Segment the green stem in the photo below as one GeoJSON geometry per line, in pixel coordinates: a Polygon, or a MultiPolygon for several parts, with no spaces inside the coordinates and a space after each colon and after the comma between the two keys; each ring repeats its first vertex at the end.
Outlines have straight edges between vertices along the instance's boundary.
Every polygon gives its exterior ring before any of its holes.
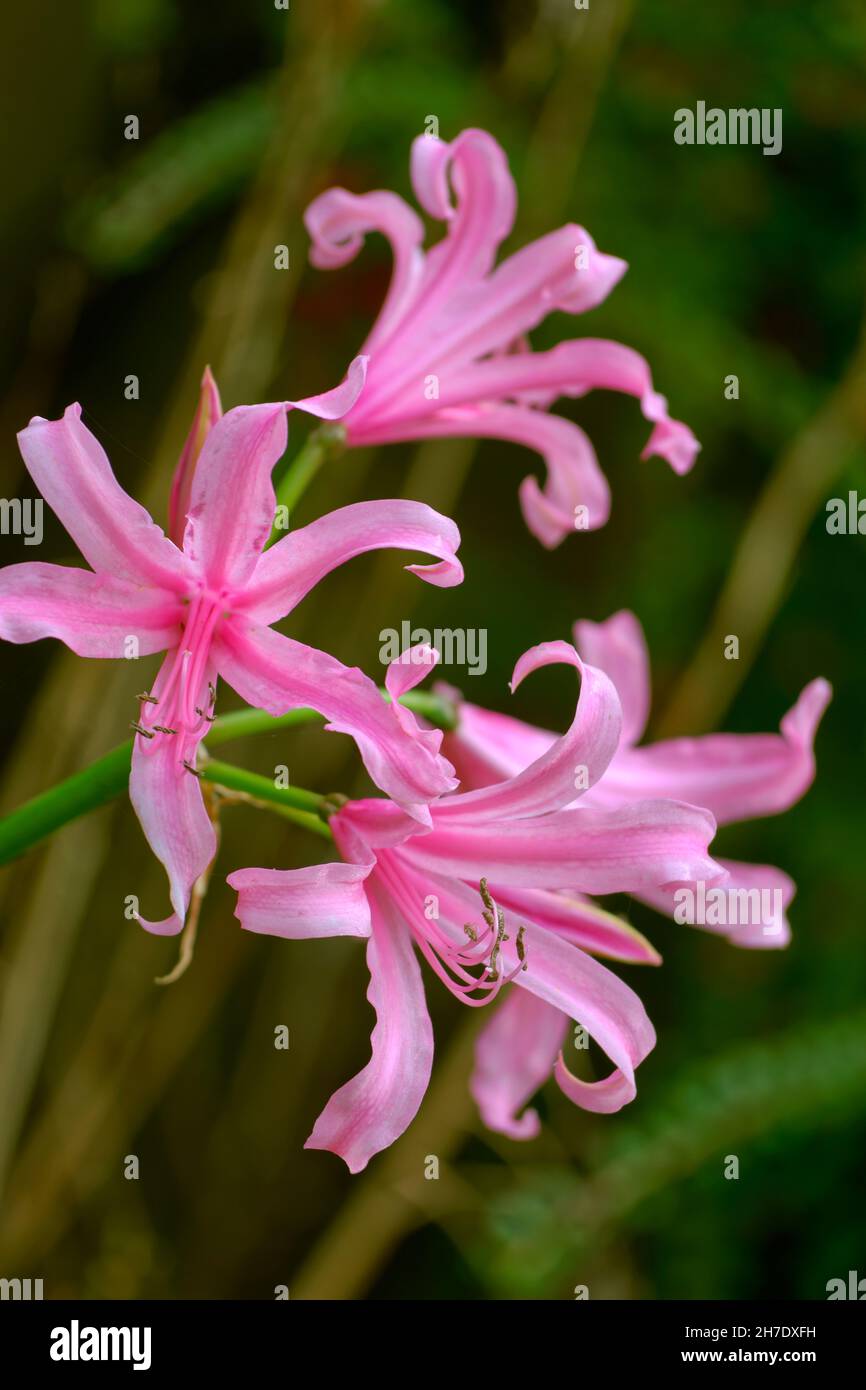
{"type": "MultiPolygon", "coordinates": [[[[248,708],[221,716],[215,721],[206,738],[207,748],[213,748],[237,738],[264,733],[270,733],[319,721],[324,717],[311,708],[301,707],[280,716],[273,716],[262,710],[248,708]]],[[[440,729],[451,731],[457,728],[458,720],[457,712],[452,702],[445,697],[426,691],[410,691],[401,697],[400,703],[440,729]]],[[[390,702],[390,697],[384,689],[379,690],[386,702],[390,702]]]]}
{"type": "Polygon", "coordinates": [[[327,823],[327,815],[333,808],[332,802],[325,796],[295,786],[277,787],[272,779],[218,760],[208,759],[198,771],[202,779],[231,791],[239,792],[259,803],[266,803],[297,824],[320,835],[331,838],[327,823]]]}
{"type": "MultiPolygon", "coordinates": [[[[325,424],[316,429],[284,472],[276,488],[276,506],[286,508],[288,516],[324,463],[342,450],[345,440],[345,429],[338,424],[325,424]]],[[[275,524],[268,544],[273,543],[286,533],[286,527],[275,524]]]]}
{"type": "MultiPolygon", "coordinates": [[[[0,822],[0,864],[8,862],[67,823],[113,800],[127,788],[132,748],[131,739],[57,785],[33,798],[0,822]]],[[[297,788],[276,788],[271,780],[235,767],[227,774],[228,765],[211,759],[201,768],[204,778],[274,805],[288,818],[320,834],[329,833],[318,813],[323,809],[326,816],[332,804],[325,797],[297,788]],[[234,780],[223,780],[229,774],[234,780]]],[[[221,716],[215,721],[207,737],[208,749],[239,737],[270,732],[318,721],[322,717],[312,709],[300,708],[276,718],[261,710],[247,709],[221,716]]],[[[454,729],[457,723],[456,711],[449,701],[430,692],[413,692],[404,695],[400,702],[442,729],[454,729]]]]}
{"type": "Polygon", "coordinates": [[[206,736],[206,745],[208,749],[219,746],[234,739],[262,733],[275,733],[282,729],[304,725],[322,718],[316,711],[308,708],[297,708],[278,718],[258,709],[246,708],[217,718],[206,736]]]}
{"type": "Polygon", "coordinates": [[[202,779],[234,791],[242,792],[258,800],[306,811],[322,816],[328,800],[324,795],[294,786],[278,787],[272,778],[218,760],[208,759],[199,769],[199,775],[202,779]]]}
{"type": "Polygon", "coordinates": [[[122,792],[128,783],[132,745],[130,740],[49,790],[33,798],[0,822],[0,864],[9,861],[68,822],[89,811],[109,802],[122,792]]]}

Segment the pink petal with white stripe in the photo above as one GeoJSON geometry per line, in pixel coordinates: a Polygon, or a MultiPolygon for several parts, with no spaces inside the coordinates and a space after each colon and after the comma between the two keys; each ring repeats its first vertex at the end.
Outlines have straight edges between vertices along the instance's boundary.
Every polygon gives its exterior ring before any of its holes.
{"type": "Polygon", "coordinates": [[[361,502],[340,508],[281,538],[260,556],[242,599],[242,608],[259,622],[270,623],[288,614],[321,579],[354,557],[375,550],[395,548],[423,552],[437,557],[438,564],[407,566],[410,572],[437,587],[451,587],[462,582],[464,570],[456,556],[461,536],[454,522],[424,504],[406,500],[361,502]]]}
{"type": "Polygon", "coordinates": [[[497,1003],[492,1015],[476,1042],[475,1065],[470,1081],[470,1090],[485,1126],[516,1141],[536,1138],[541,1128],[537,1111],[523,1107],[552,1075],[556,1059],[565,1039],[569,1021],[561,1011],[523,989],[511,988],[502,1003],[497,1003]]]}
{"type": "Polygon", "coordinates": [[[341,1156],[352,1173],[363,1171],[371,1157],[394,1142],[408,1127],[418,1110],[428,1086],[433,1060],[433,1037],[420,970],[409,935],[387,901],[371,883],[372,934],[366,952],[371,981],[366,995],[377,1016],[371,1039],[372,1057],[362,1071],[333,1094],[304,1146],[309,1149],[326,1149],[341,1156]]]}
{"type": "Polygon", "coordinates": [[[226,882],[239,893],[235,913],[245,930],[292,939],[313,939],[336,936],[370,937],[370,912],[364,886],[371,867],[337,862],[310,866],[293,870],[245,869],[230,874],[226,882]]]}
{"type": "Polygon", "coordinates": [[[38,562],[27,562],[0,569],[0,637],[10,642],[25,643],[48,637],[58,638],[80,656],[102,658],[128,658],[132,653],[130,638],[137,643],[136,655],[146,655],[166,649],[177,640],[183,609],[177,593],[138,586],[110,575],[38,562]]]}
{"type": "Polygon", "coordinates": [[[81,419],[81,405],[69,405],[61,419],[52,421],[36,416],[17,438],[30,475],[92,569],[140,585],[180,591],[188,578],[188,566],[182,554],[150,517],[146,510],[125,493],[115,477],[105,451],[81,419]]]}
{"type": "Polygon", "coordinates": [[[237,619],[225,624],[214,643],[214,658],[221,676],[250,704],[276,715],[297,707],[312,707],[326,717],[329,730],[349,734],[356,742],[367,770],[378,786],[423,823],[429,821],[426,803],[456,785],[450,765],[422,740],[407,737],[392,709],[384,703],[376,685],[357,668],[348,668],[334,658],[270,630],[237,619]]]}
{"type": "Polygon", "coordinates": [[[621,711],[618,697],[611,681],[603,672],[582,664],[574,648],[565,641],[543,643],[525,653],[515,667],[511,690],[516,690],[527,674],[548,665],[561,663],[573,666],[580,674],[580,690],[573,722],[567,733],[559,738],[526,769],[507,781],[452,797],[441,805],[436,824],[444,828],[460,822],[533,816],[554,811],[574,801],[577,787],[588,788],[601,779],[618,746],[621,727],[621,711]]]}
{"type": "Polygon", "coordinates": [[[651,701],[651,686],[649,653],[642,627],[633,613],[622,609],[603,622],[578,621],[574,626],[574,639],[578,650],[586,661],[606,672],[616,687],[623,710],[623,744],[630,745],[636,743],[644,733],[649,716],[651,701]]]}

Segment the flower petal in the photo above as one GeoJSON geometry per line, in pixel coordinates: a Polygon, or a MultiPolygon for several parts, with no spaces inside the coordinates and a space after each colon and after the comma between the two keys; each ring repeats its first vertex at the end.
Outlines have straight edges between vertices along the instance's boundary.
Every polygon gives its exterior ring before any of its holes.
{"type": "Polygon", "coordinates": [[[535,889],[503,888],[494,882],[490,889],[498,904],[521,920],[528,917],[539,925],[556,932],[566,940],[593,955],[635,964],[659,965],[662,958],[648,940],[629,923],[600,907],[597,903],[568,894],[535,889]]]}
{"type": "MultiPolygon", "coordinates": [[[[194,766],[197,741],[161,734],[152,743],[137,735],[133,747],[129,791],[131,800],[149,845],[168,875],[173,914],[162,921],[151,922],[138,915],[137,919],[148,932],[159,935],[176,935],[183,927],[192,887],[213,860],[217,847],[215,831],[204,804],[199,779],[183,765],[184,758],[194,766]]],[[[171,670],[173,652],[165,661],[152,691],[158,699],[171,670]]],[[[213,669],[205,670],[198,698],[203,705],[209,681],[213,680],[213,669]]]]}
{"type": "Polygon", "coordinates": [[[437,828],[484,819],[535,816],[561,808],[575,800],[575,793],[592,786],[601,778],[618,747],[621,725],[620,703],[612,683],[602,671],[582,664],[573,646],[561,640],[534,646],[519,659],[514,671],[511,689],[515,691],[527,674],[549,664],[563,663],[573,666],[580,674],[580,691],[571,728],[522,772],[502,783],[450,797],[437,811],[437,828]]]}
{"type": "Polygon", "coordinates": [[[326,575],[356,556],[376,549],[395,548],[424,551],[439,558],[439,564],[407,566],[410,572],[438,587],[450,587],[463,581],[463,569],[456,557],[461,535],[453,522],[424,504],[403,500],[361,502],[340,508],[281,538],[261,556],[242,600],[244,609],[259,622],[270,623],[286,615],[326,575]]]}
{"type": "Polygon", "coordinates": [[[486,1127],[516,1140],[533,1139],[541,1132],[537,1111],[523,1108],[551,1075],[568,1027],[568,1018],[559,1010],[521,988],[511,988],[503,1001],[495,1006],[492,1018],[480,1034],[475,1048],[475,1067],[470,1080],[470,1090],[486,1127]]]}
{"type": "MultiPolygon", "coordinates": [[[[440,658],[437,650],[426,643],[419,643],[405,651],[398,657],[389,663],[385,681],[386,689],[395,707],[403,695],[414,688],[434,670],[440,658]]],[[[410,711],[403,709],[402,712],[414,718],[410,711]]],[[[401,713],[401,709],[395,709],[395,713],[401,713]]]]}
{"type": "Polygon", "coordinates": [[[663,883],[703,880],[714,882],[723,871],[706,853],[716,828],[712,815],[700,808],[673,801],[640,801],[615,810],[568,809],[524,820],[482,820],[440,824],[441,807],[437,805],[433,831],[410,841],[403,851],[416,865],[476,882],[483,875],[505,886],[566,889],[593,894],[634,892],[663,883]]]}
{"type": "Polygon", "coordinates": [[[641,797],[670,796],[709,808],[721,824],[776,814],[793,806],[811,785],[815,772],[813,741],[816,729],[831,697],[831,686],[822,679],[815,679],[805,688],[795,706],[783,717],[780,734],[718,734],[667,740],[641,748],[620,750],[600,787],[592,791],[593,805],[616,806],[641,797]]]}
{"type": "Polygon", "coordinates": [[[350,363],[344,380],[326,392],[298,400],[284,402],[289,409],[295,409],[327,421],[341,420],[354,406],[364,389],[368,370],[368,358],[364,355],[358,355],[350,363]]]}
{"type": "Polygon", "coordinates": [[[384,402],[404,401],[423,401],[428,395],[427,363],[431,360],[431,345],[458,336],[465,328],[461,307],[491,269],[499,245],[512,227],[517,197],[503,150],[485,131],[467,130],[449,145],[434,137],[423,135],[413,143],[412,168],[416,191],[426,211],[448,223],[446,236],[426,254],[420,279],[400,324],[373,361],[369,389],[353,416],[355,420],[381,416],[384,402]],[[451,205],[449,174],[458,201],[451,205]]]}
{"type": "Polygon", "coordinates": [[[319,938],[335,936],[369,937],[371,931],[369,907],[364,887],[371,866],[337,862],[310,866],[288,871],[254,868],[239,870],[227,876],[227,883],[239,893],[235,913],[245,930],[292,939],[319,938]]]}
{"type": "Polygon", "coordinates": [[[544,393],[537,398],[549,404],[561,396],[580,397],[594,389],[616,390],[637,397],[645,418],[655,425],[642,457],[662,455],[678,474],[690,471],[700,447],[689,427],[668,417],[666,399],[654,390],[648,362],[635,350],[614,341],[587,338],[563,342],[549,351],[516,353],[442,369],[439,387],[439,408],[461,407],[474,402],[509,399],[526,392],[544,393]]]}
{"type": "MultiPolygon", "coordinates": [[[[514,776],[544,754],[556,741],[559,736],[548,730],[537,728],[509,715],[487,710],[462,699],[452,690],[450,696],[458,708],[458,725],[456,730],[446,732],[443,749],[455,768],[463,787],[468,790],[486,786],[514,776]]],[[[441,682],[434,689],[441,689],[441,682]]]]}
{"type": "Polygon", "coordinates": [[[285,451],[287,440],[286,406],[282,402],[236,407],[225,414],[211,429],[203,445],[193,479],[184,547],[208,585],[215,589],[240,589],[247,582],[270,534],[275,514],[275,495],[271,477],[272,470],[285,451]]]}
{"type": "Polygon", "coordinates": [[[615,1113],[635,1098],[637,1088],[633,1076],[619,1067],[607,1077],[597,1082],[586,1082],[576,1077],[567,1067],[564,1058],[560,1055],[554,1069],[555,1080],[564,1094],[578,1107],[594,1113],[615,1113]]]}
{"type": "Polygon", "coordinates": [[[704,884],[705,900],[704,921],[693,920],[698,914],[697,883],[668,884],[662,887],[644,890],[640,894],[641,899],[676,921],[727,937],[732,944],[742,947],[763,949],[784,948],[790,943],[791,931],[786,912],[796,892],[795,884],[783,871],[773,866],[748,864],[720,858],[717,863],[728,873],[725,879],[711,888],[704,884]],[[680,896],[685,889],[688,896],[680,896]]]}
{"type": "Polygon", "coordinates": [[[528,361],[524,389],[537,385],[556,393],[576,397],[595,389],[613,390],[634,396],[639,400],[643,416],[655,426],[641,456],[644,460],[655,455],[664,458],[678,475],[689,472],[701,447],[688,426],[669,417],[666,398],[654,390],[649,365],[641,354],[623,344],[608,340],[587,338],[563,342],[549,352],[536,355],[545,359],[544,367],[535,367],[528,361]]]}
{"type": "Polygon", "coordinates": [[[357,255],[368,232],[375,231],[382,233],[390,243],[394,260],[390,286],[374,327],[364,345],[364,352],[372,353],[385,342],[410,305],[423,270],[423,254],[420,249],[424,238],[423,222],[399,196],[387,191],[378,191],[359,196],[340,188],[331,188],[315,199],[306,210],[304,221],[312,242],[309,259],[317,268],[326,269],[344,266],[357,255]]]}
{"type": "Polygon", "coordinates": [[[421,832],[417,822],[392,801],[377,796],[349,802],[330,818],[329,822],[338,850],[345,861],[366,866],[375,856],[375,850],[397,846],[421,832]]]}
{"type": "Polygon", "coordinates": [[[178,547],[182,547],[195,468],[205,440],[214,424],[220,419],[223,413],[217,384],[208,365],[203,373],[199,400],[190,431],[182,450],[172,482],[169,505],[169,535],[178,547]]]}
{"type": "Polygon", "coordinates": [[[610,511],[610,487],[600,469],[590,440],[576,424],[559,416],[522,406],[507,404],[484,404],[394,420],[349,421],[349,441],[353,445],[399,442],[438,437],[498,438],[526,446],[542,455],[549,471],[544,493],[534,478],[527,478],[521,486],[520,499],[527,526],[541,543],[552,549],[576,529],[589,530],[604,526],[610,511]]]}
{"type": "Polygon", "coordinates": [[[208,585],[236,592],[246,584],[270,535],[275,515],[275,494],[271,476],[274,467],[285,451],[287,440],[287,410],[298,409],[329,421],[341,418],[353,406],[363,388],[366,375],[366,357],[355,357],[343,382],[330,391],[299,400],[234,407],[215,424],[205,439],[193,477],[184,547],[208,585]]]}
{"type": "Polygon", "coordinates": [[[555,309],[573,313],[584,313],[601,303],[624,275],[628,264],[619,258],[599,251],[588,231],[573,222],[540,237],[504,260],[484,282],[453,305],[449,322],[443,326],[441,339],[437,334],[434,365],[445,366],[473,362],[521,338],[537,327],[555,309]]]}
{"type": "Polygon", "coordinates": [[[145,510],[119,486],[103,448],[81,420],[81,407],[77,403],[69,406],[60,420],[52,421],[36,416],[18,436],[21,452],[32,478],[92,568],[139,585],[149,585],[177,591],[183,586],[186,574],[185,559],[145,510]]]}
{"type": "MultiPolygon", "coordinates": [[[[396,413],[414,413],[413,400],[421,399],[421,388],[428,373],[454,374],[457,367],[469,366],[490,353],[498,353],[536,328],[556,308],[580,314],[602,302],[627,271],[626,261],[599,252],[587,231],[572,221],[513,254],[485,279],[464,282],[439,304],[419,294],[399,336],[400,354],[392,349],[386,361],[381,360],[356,413],[359,418],[381,417],[383,412],[396,413]]],[[[439,246],[428,254],[425,278],[431,276],[439,246]]]]}
{"type": "Polygon", "coordinates": [[[425,746],[433,757],[440,754],[444,733],[438,729],[425,727],[419,724],[413,712],[400,703],[401,696],[412,689],[434,669],[439,660],[439,652],[425,643],[419,643],[402,653],[400,657],[389,663],[385,684],[392,703],[393,714],[405,734],[425,746]]]}
{"type": "Polygon", "coordinates": [[[177,594],[154,588],[144,589],[111,575],[39,562],[27,562],[0,569],[0,637],[19,644],[47,637],[58,638],[81,657],[122,658],[130,655],[129,638],[137,639],[137,655],[148,655],[174,645],[183,609],[177,594]]]}
{"type": "Polygon", "coordinates": [[[425,271],[426,289],[420,305],[428,314],[435,303],[441,303],[453,286],[463,286],[488,274],[500,245],[512,230],[517,204],[516,190],[504,151],[489,133],[480,129],[466,129],[449,144],[427,133],[416,138],[411,148],[411,177],[416,197],[428,215],[448,224],[447,236],[428,253],[425,271]],[[456,201],[451,201],[452,186],[456,201]]]}
{"type": "Polygon", "coordinates": [[[635,615],[627,610],[621,610],[603,622],[578,621],[574,627],[575,644],[586,661],[606,672],[613,682],[621,702],[623,714],[622,742],[627,745],[635,744],[642,736],[649,716],[651,696],[650,659],[643,630],[635,615]]]}
{"type": "MultiPolygon", "coordinates": [[[[561,1053],[555,1068],[556,1079],[568,1097],[583,1108],[600,1111],[617,1110],[636,1094],[634,1071],[656,1043],[655,1032],[638,995],[607,968],[563,938],[528,919],[520,919],[524,930],[523,955],[526,967],[518,973],[513,987],[527,991],[581,1025],[615,1064],[616,1071],[602,1082],[590,1083],[579,1081],[566,1069],[561,1053]]],[[[465,884],[438,880],[433,891],[440,891],[440,911],[451,913],[455,923],[465,919],[465,914],[472,911],[472,893],[465,884]]],[[[516,948],[516,933],[512,931],[502,946],[502,970],[509,973],[521,965],[516,948]]]]}
{"type": "Polygon", "coordinates": [[[333,657],[270,630],[237,620],[226,621],[214,644],[214,659],[221,675],[249,703],[278,716],[295,707],[313,707],[329,720],[328,729],[353,736],[369,773],[378,786],[412,814],[429,823],[426,803],[456,785],[450,764],[429,749],[424,742],[408,737],[372,681],[356,668],[349,669],[333,657]]]}
{"type": "MultiPolygon", "coordinates": [[[[519,978],[521,985],[580,1024],[615,1064],[615,1071],[600,1082],[579,1081],[566,1067],[562,1052],[556,1060],[554,1075],[561,1090],[580,1108],[602,1113],[612,1113],[634,1098],[636,1093],[635,1070],[655,1045],[656,1034],[638,995],[612,972],[591,957],[543,929],[527,924],[525,943],[527,969],[519,978]]],[[[511,967],[512,955],[506,946],[506,960],[511,967]]]]}
{"type": "Polygon", "coordinates": [[[371,1039],[372,1058],[365,1068],[333,1095],[314,1126],[305,1148],[330,1150],[342,1157],[353,1174],[363,1170],[372,1156],[394,1142],[408,1127],[418,1110],[429,1083],[433,1057],[433,1037],[419,966],[414,954],[410,932],[377,884],[371,881],[372,934],[366,951],[371,980],[367,996],[377,1015],[371,1039]]]}

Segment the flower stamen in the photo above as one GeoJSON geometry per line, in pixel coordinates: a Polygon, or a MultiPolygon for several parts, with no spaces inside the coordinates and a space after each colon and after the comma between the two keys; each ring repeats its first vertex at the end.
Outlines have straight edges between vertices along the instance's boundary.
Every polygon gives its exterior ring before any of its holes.
{"type": "Polygon", "coordinates": [[[518,960],[517,965],[507,973],[503,968],[501,958],[502,946],[511,939],[507,931],[504,913],[493,900],[486,878],[479,882],[483,928],[468,922],[462,925],[468,944],[460,945],[432,920],[425,920],[423,929],[415,928],[414,934],[418,945],[431,967],[454,996],[469,1006],[480,1007],[492,1002],[504,985],[509,983],[526,968],[525,927],[519,927],[515,944],[518,960]]]}

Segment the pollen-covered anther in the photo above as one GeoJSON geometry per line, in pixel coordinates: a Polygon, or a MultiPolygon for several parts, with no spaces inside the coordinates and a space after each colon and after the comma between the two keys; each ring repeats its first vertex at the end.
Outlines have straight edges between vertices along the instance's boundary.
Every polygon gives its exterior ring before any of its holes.
{"type": "Polygon", "coordinates": [[[479,885],[482,907],[483,930],[471,923],[463,923],[467,944],[459,945],[432,921],[426,920],[423,931],[416,931],[416,940],[423,954],[440,979],[460,1001],[474,1007],[486,1005],[494,999],[503,985],[508,984],[526,967],[525,928],[519,929],[515,946],[519,962],[505,974],[501,964],[502,946],[509,941],[503,910],[494,903],[486,878],[479,885]]]}
{"type": "Polygon", "coordinates": [[[523,971],[527,970],[527,963],[525,941],[526,927],[521,925],[518,932],[515,944],[517,954],[523,971]]]}
{"type": "Polygon", "coordinates": [[[133,730],[149,740],[155,737],[154,733],[136,721],[131,721],[130,726],[133,730]]]}
{"type": "Polygon", "coordinates": [[[201,780],[203,774],[194,766],[187,759],[182,760],[182,764],[185,770],[201,780]]]}
{"type": "Polygon", "coordinates": [[[152,703],[155,705],[159,704],[158,698],[149,692],[140,692],[136,698],[143,703],[152,703]]]}
{"type": "Polygon", "coordinates": [[[152,727],[154,732],[157,732],[169,735],[177,735],[177,730],[161,724],[154,724],[152,727]]]}

